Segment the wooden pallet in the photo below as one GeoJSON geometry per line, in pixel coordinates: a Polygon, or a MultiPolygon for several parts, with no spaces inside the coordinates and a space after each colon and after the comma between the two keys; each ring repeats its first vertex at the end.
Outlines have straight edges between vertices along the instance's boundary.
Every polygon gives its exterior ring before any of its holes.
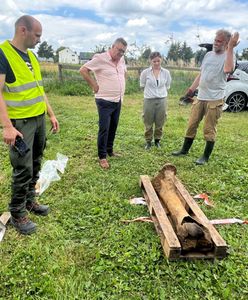
{"type": "Polygon", "coordinates": [[[210,222],[203,212],[176,176],[174,178],[174,183],[177,191],[181,196],[184,207],[191,216],[196,216],[207,229],[209,230],[214,246],[211,251],[203,253],[194,251],[187,253],[182,253],[181,245],[172,225],[169,212],[159,198],[148,176],[143,174],[140,178],[140,185],[142,189],[144,197],[148,205],[150,214],[155,226],[155,228],[161,239],[161,243],[165,254],[169,260],[186,259],[190,260],[197,259],[208,259],[213,260],[216,258],[223,258],[227,256],[227,245],[214,226],[210,222]]]}
{"type": "Polygon", "coordinates": [[[5,234],[6,229],[6,225],[9,220],[11,215],[10,216],[10,212],[5,212],[1,215],[0,216],[0,242],[2,241],[5,234]]]}

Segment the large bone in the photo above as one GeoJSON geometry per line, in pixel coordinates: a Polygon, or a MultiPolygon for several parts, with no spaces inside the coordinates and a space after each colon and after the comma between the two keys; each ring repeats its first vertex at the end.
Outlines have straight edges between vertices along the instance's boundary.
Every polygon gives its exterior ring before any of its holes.
{"type": "Polygon", "coordinates": [[[208,231],[200,222],[196,217],[192,217],[186,210],[182,203],[181,197],[178,193],[174,183],[174,177],[176,172],[176,168],[173,165],[167,164],[162,169],[157,176],[153,179],[152,183],[161,200],[162,200],[166,207],[168,211],[173,224],[172,224],[181,243],[182,249],[186,251],[196,248],[205,248],[201,250],[207,250],[211,249],[213,245],[211,239],[210,235],[208,231]]]}

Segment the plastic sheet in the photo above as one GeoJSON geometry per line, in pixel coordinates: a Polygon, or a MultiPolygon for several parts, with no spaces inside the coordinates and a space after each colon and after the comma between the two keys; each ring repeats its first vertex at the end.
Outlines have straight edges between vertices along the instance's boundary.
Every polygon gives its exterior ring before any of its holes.
{"type": "Polygon", "coordinates": [[[210,207],[214,207],[214,205],[213,201],[211,201],[206,193],[200,193],[202,194],[198,194],[193,197],[195,199],[202,199],[204,200],[204,204],[210,207]]]}
{"type": "Polygon", "coordinates": [[[56,181],[60,180],[60,175],[59,177],[58,171],[62,173],[64,173],[64,171],[68,161],[68,157],[59,153],[57,153],[57,159],[55,160],[49,160],[44,163],[40,172],[39,178],[37,182],[36,188],[36,192],[39,196],[40,195],[47,189],[52,181],[56,181]]]}
{"type": "Polygon", "coordinates": [[[139,205],[147,205],[147,204],[144,198],[142,197],[136,197],[138,198],[133,198],[129,200],[130,204],[139,205]]]}
{"type": "Polygon", "coordinates": [[[242,220],[238,218],[228,218],[226,219],[220,219],[210,220],[210,223],[214,225],[220,225],[235,224],[235,223],[242,224],[248,224],[248,220],[242,220]]]}

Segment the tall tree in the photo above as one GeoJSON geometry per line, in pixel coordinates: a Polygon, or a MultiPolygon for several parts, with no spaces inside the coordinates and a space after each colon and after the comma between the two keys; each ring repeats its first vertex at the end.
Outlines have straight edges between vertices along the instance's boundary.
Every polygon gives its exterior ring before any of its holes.
{"type": "Polygon", "coordinates": [[[106,52],[109,48],[109,46],[105,44],[104,45],[100,44],[101,45],[96,45],[94,50],[92,51],[95,53],[101,53],[106,52]]]}
{"type": "Polygon", "coordinates": [[[41,43],[37,52],[37,53],[39,57],[48,59],[49,58],[53,58],[54,56],[54,52],[51,45],[47,45],[49,44],[45,41],[41,43]]]}
{"type": "Polygon", "coordinates": [[[169,60],[173,60],[175,62],[179,60],[180,58],[180,43],[178,42],[173,42],[171,45],[167,55],[167,59],[169,60]]]}
{"type": "Polygon", "coordinates": [[[150,47],[148,47],[145,49],[144,50],[141,55],[141,58],[145,60],[148,60],[150,55],[152,51],[150,47]]]}
{"type": "Polygon", "coordinates": [[[188,64],[194,56],[193,52],[191,48],[192,47],[187,46],[187,43],[184,41],[182,45],[180,47],[180,58],[185,62],[183,63],[188,64]]]}
{"type": "Polygon", "coordinates": [[[207,50],[201,49],[196,51],[194,57],[195,55],[195,64],[198,66],[200,66],[204,57],[206,53],[206,51],[207,50]]]}
{"type": "Polygon", "coordinates": [[[126,55],[129,64],[134,65],[136,64],[141,65],[144,63],[147,65],[147,59],[145,59],[145,63],[144,60],[142,58],[142,54],[145,50],[145,49],[149,47],[142,45],[144,46],[138,46],[136,42],[136,41],[128,45],[127,51],[125,57],[126,55]]]}
{"type": "Polygon", "coordinates": [[[242,54],[242,59],[248,60],[248,48],[244,48],[246,49],[243,49],[242,54]]]}
{"type": "Polygon", "coordinates": [[[173,42],[171,45],[167,55],[167,59],[169,60],[173,60],[175,62],[179,61],[177,60],[182,60],[185,64],[189,63],[192,57],[193,59],[194,55],[194,54],[191,48],[191,47],[188,46],[186,42],[183,42],[182,44],[179,42],[173,42]]]}

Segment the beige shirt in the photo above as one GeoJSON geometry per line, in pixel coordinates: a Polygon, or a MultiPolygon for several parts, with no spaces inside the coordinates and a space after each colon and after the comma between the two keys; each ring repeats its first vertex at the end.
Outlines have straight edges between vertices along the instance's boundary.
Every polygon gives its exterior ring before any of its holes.
{"type": "Polygon", "coordinates": [[[125,78],[126,68],[125,61],[123,56],[117,64],[117,65],[113,62],[109,52],[104,52],[106,53],[95,54],[92,59],[88,62],[83,65],[93,72],[99,87],[99,91],[95,94],[95,98],[101,98],[108,101],[115,102],[123,101],[124,94],[125,90],[125,78]]]}

